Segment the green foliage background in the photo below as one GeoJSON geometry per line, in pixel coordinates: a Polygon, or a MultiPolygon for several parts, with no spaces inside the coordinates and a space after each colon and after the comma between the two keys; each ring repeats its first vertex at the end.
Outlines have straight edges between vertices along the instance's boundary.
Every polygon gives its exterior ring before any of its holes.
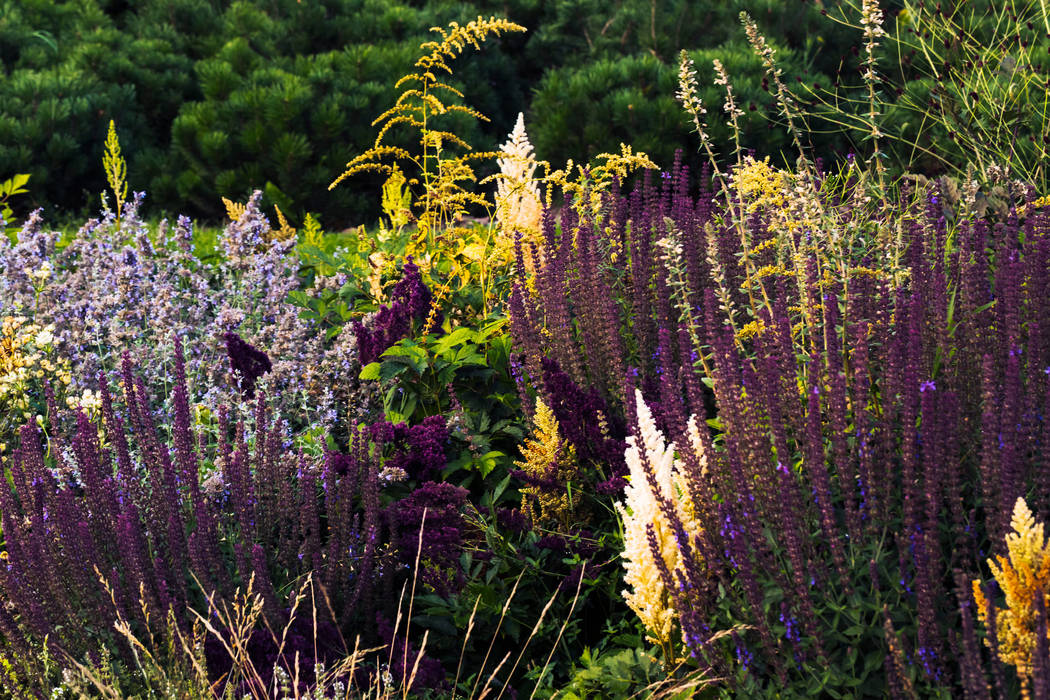
{"type": "MultiPolygon", "coordinates": [[[[106,124],[114,118],[127,159],[131,188],[147,190],[153,209],[220,219],[222,195],[242,202],[253,188],[264,188],[269,202],[279,204],[296,221],[307,211],[319,212],[333,229],[373,219],[375,183],[326,190],[347,160],[370,146],[375,134],[370,122],[394,101],[393,81],[408,70],[429,27],[491,14],[503,15],[530,28],[527,35],[506,37],[456,67],[455,81],[466,93],[468,102],[493,120],[479,127],[464,121],[460,133],[477,148],[493,148],[505,138],[518,111],[524,111],[539,156],[558,164],[571,157],[579,162],[627,141],[668,166],[678,145],[691,143],[685,118],[673,99],[678,50],[693,51],[712,113],[717,112],[723,97],[710,80],[710,57],[722,57],[746,108],[745,146],[775,155],[787,144],[783,133],[765,118],[771,107],[770,94],[762,89],[759,65],[747,48],[736,16],[742,8],[753,14],[778,48],[790,76],[824,83],[855,35],[823,18],[814,4],[766,0],[706,1],[674,0],[476,0],[467,3],[444,0],[148,0],[1,0],[0,5],[0,160],[6,171],[32,173],[33,188],[23,208],[47,202],[75,216],[105,188],[99,163],[106,124]]],[[[726,140],[716,113],[711,120],[716,139],[726,140]]]]}

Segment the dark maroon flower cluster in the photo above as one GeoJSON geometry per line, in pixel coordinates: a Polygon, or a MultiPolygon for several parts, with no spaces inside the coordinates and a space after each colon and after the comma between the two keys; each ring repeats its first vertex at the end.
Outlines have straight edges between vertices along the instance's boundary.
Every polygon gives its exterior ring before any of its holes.
{"type": "Polygon", "coordinates": [[[468,493],[465,489],[446,483],[426,482],[406,497],[390,505],[385,512],[400,560],[406,566],[413,567],[418,556],[420,564],[419,579],[442,595],[449,595],[460,588],[465,578],[458,562],[464,543],[465,523],[461,511],[467,501],[468,493]]]}
{"type": "Polygon", "coordinates": [[[447,461],[445,450],[449,440],[449,433],[446,420],[442,415],[428,416],[420,424],[409,426],[404,422],[395,424],[385,421],[370,425],[370,432],[376,442],[386,446],[392,453],[385,458],[385,466],[402,469],[410,478],[422,481],[430,479],[437,475],[445,468],[447,461]]]}
{"type": "Polygon", "coordinates": [[[527,531],[531,529],[528,517],[520,508],[499,508],[496,512],[497,525],[502,529],[509,532],[519,534],[527,531]]]}
{"type": "Polygon", "coordinates": [[[359,354],[362,365],[377,361],[382,353],[401,339],[407,336],[411,329],[413,321],[421,321],[429,315],[431,304],[431,291],[424,283],[418,267],[409,256],[402,269],[402,279],[392,288],[390,304],[381,306],[372,318],[368,326],[357,320],[353,321],[352,327],[357,341],[359,354]]]}
{"type": "Polygon", "coordinates": [[[246,398],[254,398],[255,383],[261,376],[272,370],[272,365],[268,355],[249,344],[234,332],[228,331],[223,337],[231,368],[237,381],[239,389],[246,398]]]}

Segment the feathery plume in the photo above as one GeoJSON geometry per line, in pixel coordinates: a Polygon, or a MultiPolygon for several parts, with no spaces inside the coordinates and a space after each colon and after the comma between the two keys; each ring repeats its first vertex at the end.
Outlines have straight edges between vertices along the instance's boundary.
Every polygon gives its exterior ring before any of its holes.
{"type": "MultiPolygon", "coordinates": [[[[673,573],[684,566],[683,557],[672,526],[660,504],[661,500],[674,504],[687,535],[693,539],[699,532],[699,526],[691,509],[683,501],[685,486],[682,467],[674,455],[675,444],[666,442],[639,390],[635,391],[640,442],[636,436],[629,437],[625,455],[629,470],[629,482],[626,488],[624,501],[614,504],[624,523],[624,550],[625,581],[630,588],[624,591],[624,597],[646,627],[650,639],[662,645],[669,644],[678,614],[672,604],[672,591],[667,589],[660,568],[673,573]],[[653,549],[658,549],[663,562],[656,562],[653,549]],[[656,548],[650,545],[650,533],[655,540],[656,548]],[[661,493],[654,493],[651,484],[655,484],[661,493]],[[651,469],[652,481],[646,474],[651,469]]],[[[690,446],[697,451],[703,465],[705,461],[700,440],[696,432],[695,421],[690,421],[690,446]]]]}

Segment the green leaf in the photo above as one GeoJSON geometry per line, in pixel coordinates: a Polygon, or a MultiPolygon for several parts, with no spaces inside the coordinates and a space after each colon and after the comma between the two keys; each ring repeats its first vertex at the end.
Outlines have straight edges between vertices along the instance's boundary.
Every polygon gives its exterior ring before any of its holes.
{"type": "Polygon", "coordinates": [[[405,372],[408,368],[405,364],[388,361],[382,363],[379,379],[382,381],[387,381],[400,375],[405,372]]]}
{"type": "Polygon", "coordinates": [[[401,356],[416,359],[425,359],[427,354],[425,349],[408,340],[403,340],[397,344],[393,345],[381,354],[385,357],[396,357],[401,356]]]}
{"type": "Polygon", "coordinates": [[[384,365],[396,364],[408,367],[414,370],[417,375],[421,375],[427,368],[426,353],[420,348],[401,348],[395,346],[386,351],[381,356],[386,358],[384,365]]]}
{"type": "Polygon", "coordinates": [[[28,190],[23,188],[28,182],[30,178],[30,174],[17,174],[3,183],[0,189],[3,193],[10,195],[26,193],[28,190]]]}
{"type": "MultiPolygon", "coordinates": [[[[512,476],[509,473],[495,488],[492,493],[492,504],[497,503],[500,497],[504,492],[509,484],[512,476]]],[[[495,452],[491,452],[488,454],[503,456],[502,453],[495,452]]]]}
{"type": "Polygon", "coordinates": [[[461,365],[487,366],[484,356],[477,352],[474,346],[467,345],[459,349],[452,361],[461,365]]]}
{"type": "Polygon", "coordinates": [[[472,340],[475,332],[469,328],[461,327],[451,333],[440,338],[431,344],[431,348],[435,354],[443,354],[447,352],[454,346],[472,340]]]}
{"type": "Polygon", "coordinates": [[[508,318],[501,318],[485,326],[475,334],[474,341],[479,344],[484,342],[490,338],[490,337],[505,326],[508,321],[508,318]]]}
{"type": "Polygon", "coordinates": [[[372,362],[362,368],[359,374],[359,379],[364,380],[376,380],[380,379],[381,363],[377,362],[372,362]]]}

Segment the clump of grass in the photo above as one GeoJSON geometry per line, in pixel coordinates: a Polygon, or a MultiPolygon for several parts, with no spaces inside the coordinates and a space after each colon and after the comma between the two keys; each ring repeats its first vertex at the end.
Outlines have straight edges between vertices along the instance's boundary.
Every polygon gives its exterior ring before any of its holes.
{"type": "MultiPolygon", "coordinates": [[[[362,700],[402,700],[435,691],[440,697],[480,699],[502,697],[511,690],[515,673],[561,590],[556,590],[541,611],[529,635],[522,642],[513,664],[506,669],[513,652],[509,652],[490,670],[489,661],[494,643],[517,590],[516,584],[503,607],[499,623],[480,666],[465,677],[465,653],[473,631],[480,595],[475,604],[464,633],[457,671],[451,688],[420,688],[417,681],[430,632],[424,634],[419,650],[398,641],[412,627],[417,575],[403,586],[393,631],[395,643],[365,648],[359,635],[351,647],[341,637],[342,653],[330,666],[321,662],[308,664],[298,648],[292,654],[290,639],[299,632],[298,619],[307,615],[315,660],[324,632],[318,610],[335,617],[325,586],[308,573],[289,598],[292,602],[286,624],[275,629],[266,621],[264,596],[256,591],[254,575],[228,599],[208,594],[204,611],[191,610],[193,618],[190,626],[179,624],[172,612],[161,622],[162,636],[153,635],[157,625],[139,625],[123,616],[117,590],[96,570],[102,586],[109,594],[115,616],[114,629],[130,650],[135,683],[143,689],[140,697],[203,700],[235,697],[256,700],[334,700],[353,697],[362,700]],[[260,667],[256,652],[259,629],[277,652],[273,668],[260,667]],[[228,669],[216,677],[216,658],[228,669]]],[[[105,650],[92,661],[61,653],[55,663],[63,667],[60,685],[52,690],[52,697],[98,697],[115,700],[125,697],[127,672],[105,650]]],[[[536,681],[530,699],[537,694],[581,594],[581,576],[564,621],[536,681]]],[[[414,570],[418,573],[426,518],[421,526],[414,570]]],[[[138,602],[148,621],[149,605],[144,597],[138,602]]]]}
{"type": "Polygon", "coordinates": [[[905,170],[935,175],[943,173],[964,177],[972,164],[982,184],[993,181],[997,169],[1008,168],[1011,174],[1045,193],[1049,174],[1045,164],[1050,146],[1050,103],[1046,96],[1045,56],[1050,40],[1050,16],[1043,0],[1012,0],[1005,2],[930,3],[907,0],[895,14],[890,28],[876,0],[842,3],[826,12],[832,20],[863,33],[864,50],[859,66],[863,83],[851,85],[843,70],[835,90],[807,88],[812,116],[860,137],[858,143],[871,142],[869,161],[880,177],[887,159],[905,170]],[[877,71],[880,59],[886,67],[877,71]]]}

